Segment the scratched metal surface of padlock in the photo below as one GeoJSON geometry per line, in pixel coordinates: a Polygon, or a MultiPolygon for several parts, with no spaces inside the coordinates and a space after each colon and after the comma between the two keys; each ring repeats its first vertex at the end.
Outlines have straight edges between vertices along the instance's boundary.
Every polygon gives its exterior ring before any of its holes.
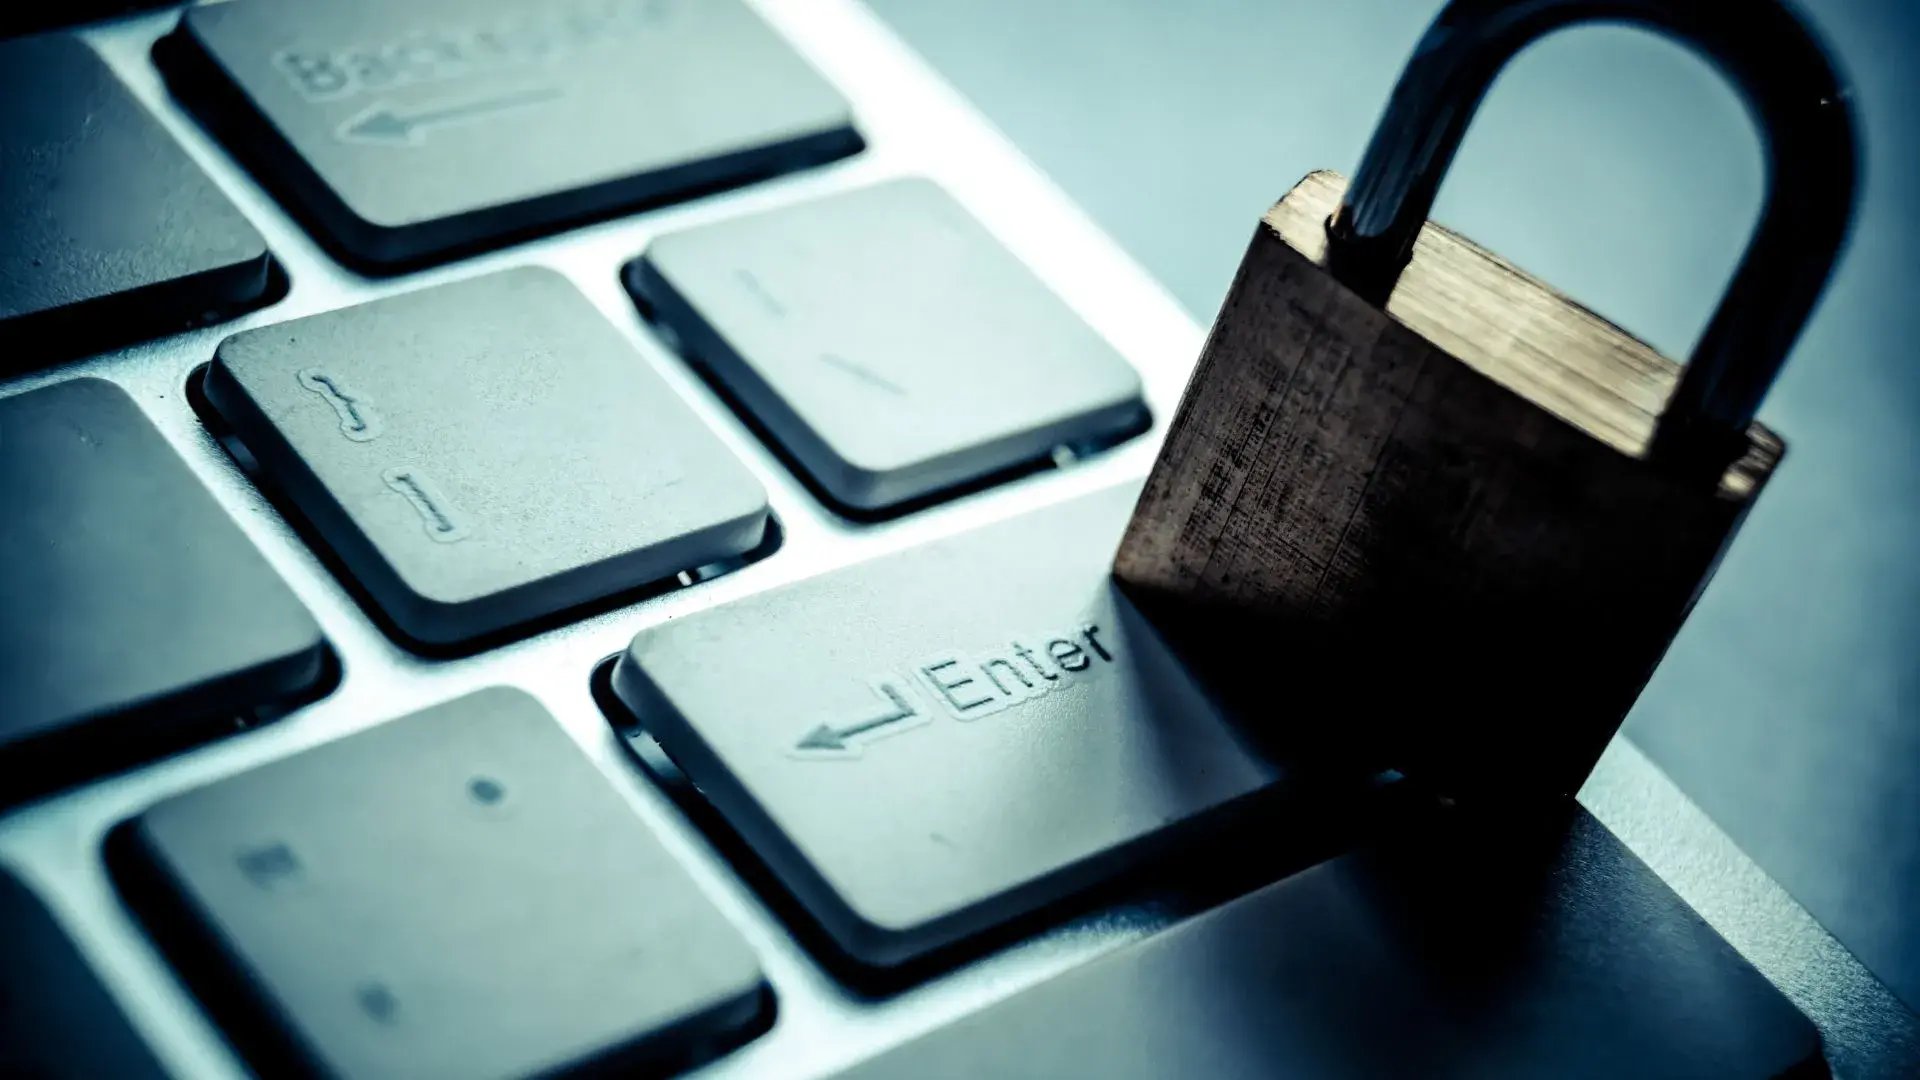
{"type": "MultiPolygon", "coordinates": [[[[1784,442],[1752,418],[1825,283],[1852,219],[1855,146],[1850,104],[1825,53],[1793,11],[1777,0],[1455,0],[1438,17],[1404,72],[1352,185],[1331,172],[1309,175],[1263,218],[1217,319],[1116,558],[1115,576],[1256,733],[1281,754],[1400,769],[1456,796],[1521,796],[1575,791],[1638,695],[1784,452],[1784,442]],[[1528,43],[1566,24],[1598,17],[1661,30],[1707,56],[1744,94],[1768,144],[1769,199],[1729,289],[1686,368],[1426,216],[1476,106],[1505,62],[1528,43]]],[[[1661,228],[1657,208],[1622,228],[1661,228]]]]}

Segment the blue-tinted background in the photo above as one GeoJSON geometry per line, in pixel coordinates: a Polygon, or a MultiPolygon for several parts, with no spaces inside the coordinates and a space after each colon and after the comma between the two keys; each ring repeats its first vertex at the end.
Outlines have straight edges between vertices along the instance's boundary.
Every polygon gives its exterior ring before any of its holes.
{"type": "MultiPolygon", "coordinates": [[[[1864,186],[1854,240],[1825,301],[1761,416],[1790,440],[1789,456],[1627,727],[1631,735],[1756,858],[1913,1007],[1920,1004],[1920,405],[1920,7],[1909,0],[1811,0],[1806,6],[1851,73],[1865,130],[1864,186]]],[[[1400,65],[1437,6],[1426,0],[869,0],[878,10],[1202,319],[1211,320],[1259,214],[1305,172],[1325,166],[1351,172],[1400,65]]],[[[1759,145],[1734,94],[1703,64],[1666,42],[1626,29],[1565,32],[1522,55],[1482,111],[1435,213],[1676,356],[1686,355],[1743,246],[1762,196],[1759,145]]]]}

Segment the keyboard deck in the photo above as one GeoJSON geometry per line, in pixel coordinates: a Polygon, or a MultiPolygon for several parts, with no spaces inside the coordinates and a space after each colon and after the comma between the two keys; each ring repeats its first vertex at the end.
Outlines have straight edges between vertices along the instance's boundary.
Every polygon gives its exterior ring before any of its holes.
{"type": "MultiPolygon", "coordinates": [[[[616,25],[485,26],[372,89],[335,80],[312,55],[248,55],[230,12],[199,11],[192,35],[176,38],[177,10],[132,15],[75,32],[266,243],[273,273],[212,321],[75,359],[0,336],[0,402],[91,377],[120,388],[318,625],[329,655],[262,695],[245,728],[20,805],[0,805],[0,866],[41,898],[165,1069],[216,1078],[306,1054],[334,1072],[419,1074],[552,1068],[555,1049],[509,1025],[475,1048],[443,1036],[554,975],[543,959],[660,951],[664,934],[710,960],[693,983],[625,999],[629,1009],[554,1018],[580,1061],[627,1038],[646,1064],[698,1064],[710,1076],[826,1074],[909,1045],[963,1017],[1007,1018],[1010,998],[1260,885],[1344,842],[1322,833],[1215,881],[1177,871],[1114,885],[1111,871],[1183,822],[1208,835],[1273,836],[1247,799],[1277,778],[1234,746],[1151,639],[1098,592],[1105,550],[1049,550],[1059,537],[1107,536],[1149,464],[1203,332],[1118,246],[855,0],[739,0],[767,25],[727,24],[776,107],[715,99],[668,145],[632,132],[575,153],[539,122],[544,108],[618,127],[647,104],[582,99],[616,25]],[[443,877],[472,892],[556,835],[634,812],[627,858],[642,858],[668,922],[627,925],[602,895],[593,926],[471,954],[487,926],[403,925],[368,941],[368,965],[428,938],[463,956],[457,970],[344,975],[338,1002],[275,943],[328,921],[328,874],[385,885],[438,850],[398,834],[373,864],[340,854],[366,820],[323,799],[341,774],[368,776],[368,806],[461,828],[511,827],[508,846],[443,877]],[[420,1016],[441,1042],[372,1054],[353,1032],[415,1021],[412,976],[456,979],[461,1013],[420,1016]],[[471,770],[442,777],[405,740],[478,701],[471,770]],[[899,317],[954,289],[955,274],[995,282],[999,318],[928,327],[899,317]],[[530,144],[496,191],[461,191],[474,133],[495,122],[530,144]],[[554,175],[603,179],[608,163],[692,155],[721,162],[554,201],[554,175]],[[241,1046],[224,1035],[301,1001],[300,1048],[241,1046]],[[512,36],[579,53],[578,84],[531,79],[512,36]],[[875,267],[888,242],[910,243],[946,276],[900,278],[875,267]],[[514,440],[579,445],[565,469],[519,471],[514,440]],[[1015,720],[1117,721],[1046,745],[1023,743],[1015,720]],[[498,93],[460,98],[444,65],[479,65],[487,41],[498,93]],[[996,793],[993,761],[1015,761],[1068,786],[996,793]],[[1061,343],[1044,373],[1010,360],[1008,338],[1061,343]],[[1116,658],[1155,677],[1151,696],[1102,682],[1116,658]],[[894,364],[887,347],[918,331],[949,349],[894,364]],[[408,369],[414,353],[458,352],[460,378],[408,369]],[[1191,776],[1154,769],[1151,739],[1177,740],[1191,776]],[[754,711],[761,701],[818,700],[804,725],[754,711]],[[536,508],[533,532],[500,536],[498,506],[536,508]],[[582,477],[608,477],[577,500],[541,501],[582,477]],[[979,600],[928,620],[946,588],[979,600]],[[645,408],[666,418],[643,432],[618,417],[645,408]],[[825,280],[860,281],[861,296],[823,294],[825,280]],[[942,775],[955,760],[985,760],[971,775],[942,775]],[[553,795],[529,821],[523,792],[553,795]],[[260,898],[312,905],[275,916],[260,898]],[[1012,565],[1035,584],[994,579],[1012,565]]],[[[1827,1057],[1845,1072],[1896,1074],[1920,1052],[1914,1019],[1623,739],[1582,792],[1582,803],[1825,1031],[1827,1057]]],[[[690,62],[621,75],[633,92],[715,73],[690,62]]],[[[587,866],[568,879],[640,899],[637,878],[587,866]]],[[[1312,794],[1341,823],[1362,819],[1365,791],[1312,794]]],[[[585,5],[670,22],[679,5],[585,5]]],[[[59,759],[86,773],[86,745],[68,740],[59,759]]],[[[471,904],[496,929],[525,913],[471,904]]],[[[394,905],[441,900],[395,886],[394,905]]]]}

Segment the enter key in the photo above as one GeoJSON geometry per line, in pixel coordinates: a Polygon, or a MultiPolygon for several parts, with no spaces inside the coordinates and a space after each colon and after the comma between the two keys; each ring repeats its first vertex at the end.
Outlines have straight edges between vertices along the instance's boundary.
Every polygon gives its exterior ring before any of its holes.
{"type": "MultiPolygon", "coordinates": [[[[1245,814],[1294,788],[1281,769],[1250,750],[1148,623],[1108,580],[1110,557],[1137,490],[1129,485],[644,630],[614,669],[614,690],[640,723],[841,951],[861,967],[890,968],[925,957],[1105,882],[1169,848],[1255,826],[1248,849],[1276,850],[1275,813],[1245,814]]],[[[1333,815],[1301,812],[1302,830],[1333,815]]]]}

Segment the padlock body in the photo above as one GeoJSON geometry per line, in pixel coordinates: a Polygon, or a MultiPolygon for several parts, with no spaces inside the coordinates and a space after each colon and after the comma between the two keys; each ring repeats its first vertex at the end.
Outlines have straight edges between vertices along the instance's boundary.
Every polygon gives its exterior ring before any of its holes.
{"type": "Polygon", "coordinates": [[[1115,576],[1259,737],[1281,754],[1335,754],[1367,767],[1396,768],[1457,797],[1569,794],[1577,789],[1650,676],[1785,448],[1769,430],[1751,427],[1745,454],[1714,484],[1648,461],[1644,450],[1680,367],[1651,348],[1458,235],[1429,223],[1385,310],[1351,292],[1326,271],[1324,225],[1345,187],[1336,174],[1312,174],[1264,217],[1223,306],[1116,557],[1115,576]]]}

